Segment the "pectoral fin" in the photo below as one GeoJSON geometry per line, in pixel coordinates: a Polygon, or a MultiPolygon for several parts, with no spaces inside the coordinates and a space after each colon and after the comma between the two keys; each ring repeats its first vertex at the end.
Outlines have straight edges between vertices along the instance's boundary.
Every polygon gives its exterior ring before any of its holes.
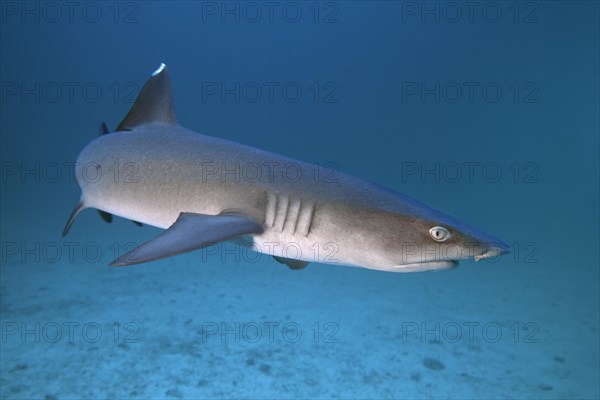
{"type": "Polygon", "coordinates": [[[263,229],[262,225],[242,214],[230,213],[215,215],[207,215],[191,213],[181,213],[175,223],[155,238],[141,245],[110,263],[111,266],[123,266],[141,263],[180,254],[205,247],[240,236],[262,233],[263,229]]]}
{"type": "Polygon", "coordinates": [[[295,270],[299,270],[305,268],[309,263],[309,262],[298,260],[281,257],[275,256],[272,257],[279,263],[287,265],[290,269],[295,270]]]}

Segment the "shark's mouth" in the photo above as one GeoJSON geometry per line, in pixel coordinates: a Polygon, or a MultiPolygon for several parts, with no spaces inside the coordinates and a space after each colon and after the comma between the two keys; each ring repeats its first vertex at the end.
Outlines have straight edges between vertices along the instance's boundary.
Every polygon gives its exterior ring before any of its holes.
{"type": "MultiPolygon", "coordinates": [[[[396,265],[392,270],[396,272],[412,272],[435,271],[439,271],[451,269],[456,267],[460,264],[458,260],[436,260],[434,261],[430,261],[411,263],[396,265]]],[[[480,254],[472,257],[475,261],[479,261],[483,259],[491,258],[500,256],[509,252],[509,247],[504,245],[502,246],[494,246],[488,248],[480,254]]]]}
{"type": "Polygon", "coordinates": [[[394,269],[394,271],[399,272],[412,272],[435,271],[439,271],[451,269],[457,267],[460,263],[456,260],[443,260],[439,261],[433,261],[404,264],[397,265],[394,269]]]}

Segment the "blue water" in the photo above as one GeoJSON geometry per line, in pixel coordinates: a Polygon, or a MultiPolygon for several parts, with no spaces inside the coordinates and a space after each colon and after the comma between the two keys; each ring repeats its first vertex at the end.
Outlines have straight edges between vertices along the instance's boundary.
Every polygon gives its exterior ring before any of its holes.
{"type": "Polygon", "coordinates": [[[487,2],[466,3],[420,2],[97,2],[57,3],[3,1],[1,7],[1,313],[0,397],[8,399],[127,398],[599,398],[599,4],[593,1],[487,2]],[[160,232],[119,218],[107,225],[90,209],[81,214],[66,239],[59,235],[81,192],[70,174],[79,151],[96,136],[102,120],[113,130],[127,112],[144,82],[161,61],[169,65],[178,120],[191,129],[341,170],[383,184],[498,236],[511,245],[512,253],[494,261],[463,262],[459,268],[441,273],[397,274],[317,263],[295,272],[269,258],[223,246],[128,268],[110,268],[107,264],[131,242],[140,243],[160,232]]]}

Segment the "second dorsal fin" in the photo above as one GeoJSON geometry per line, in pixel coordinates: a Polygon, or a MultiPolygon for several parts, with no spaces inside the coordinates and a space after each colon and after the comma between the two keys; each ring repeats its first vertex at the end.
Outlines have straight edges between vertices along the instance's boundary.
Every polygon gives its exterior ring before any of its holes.
{"type": "Polygon", "coordinates": [[[152,123],[177,124],[173,106],[172,88],[170,79],[165,64],[161,64],[160,66],[147,81],[141,91],[136,101],[126,116],[117,128],[117,131],[132,130],[137,126],[152,123]]]}

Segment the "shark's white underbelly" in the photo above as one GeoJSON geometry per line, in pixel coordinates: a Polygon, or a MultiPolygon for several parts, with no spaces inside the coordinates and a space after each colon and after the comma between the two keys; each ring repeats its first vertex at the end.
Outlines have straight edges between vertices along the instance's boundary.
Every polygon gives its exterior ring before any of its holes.
{"type": "Polygon", "coordinates": [[[341,262],[340,255],[340,247],[335,241],[327,238],[317,238],[300,237],[297,235],[281,234],[270,232],[252,237],[252,242],[251,247],[253,250],[267,255],[309,262],[315,262],[335,264],[341,262]]]}

